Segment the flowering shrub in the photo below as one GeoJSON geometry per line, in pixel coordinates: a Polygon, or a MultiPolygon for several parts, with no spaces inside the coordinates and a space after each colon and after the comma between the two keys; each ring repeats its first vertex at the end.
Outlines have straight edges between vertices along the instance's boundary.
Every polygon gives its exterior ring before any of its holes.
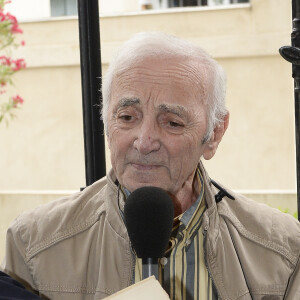
{"type": "Polygon", "coordinates": [[[8,117],[14,117],[14,110],[19,108],[24,101],[19,95],[11,96],[7,96],[7,92],[5,88],[9,85],[13,85],[12,76],[17,72],[21,70],[26,68],[26,63],[24,59],[19,59],[13,60],[9,55],[12,47],[17,47],[20,45],[24,46],[26,42],[22,41],[18,44],[15,40],[17,34],[21,34],[23,31],[19,27],[16,17],[7,12],[4,12],[4,5],[11,1],[0,0],[0,59],[0,124],[4,119],[8,124],[8,117]]]}

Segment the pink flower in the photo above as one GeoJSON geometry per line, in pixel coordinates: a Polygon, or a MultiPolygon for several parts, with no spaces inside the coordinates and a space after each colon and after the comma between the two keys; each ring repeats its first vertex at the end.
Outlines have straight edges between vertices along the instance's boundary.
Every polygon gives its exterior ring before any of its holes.
{"type": "Polygon", "coordinates": [[[10,66],[12,62],[10,58],[5,56],[0,56],[0,62],[3,66],[4,65],[10,66]]]}
{"type": "Polygon", "coordinates": [[[3,10],[0,10],[0,21],[2,22],[6,20],[6,14],[3,13],[3,10]]]}
{"type": "Polygon", "coordinates": [[[12,23],[11,32],[14,33],[23,33],[23,30],[19,28],[17,23],[12,23]]]}
{"type": "Polygon", "coordinates": [[[25,41],[23,39],[21,42],[22,47],[23,46],[25,46],[25,41]]]}
{"type": "Polygon", "coordinates": [[[19,28],[19,24],[18,23],[17,18],[9,13],[4,13],[3,10],[0,10],[0,21],[3,22],[7,21],[11,24],[11,28],[10,29],[11,33],[23,33],[22,29],[19,28]]]}
{"type": "Polygon", "coordinates": [[[16,65],[11,69],[14,71],[19,71],[20,69],[24,69],[26,68],[26,64],[24,59],[19,59],[11,61],[16,65]]]}
{"type": "Polygon", "coordinates": [[[12,98],[13,102],[13,106],[16,107],[17,107],[18,104],[23,104],[24,101],[23,98],[18,95],[17,95],[12,98]]]}
{"type": "Polygon", "coordinates": [[[8,18],[11,23],[11,32],[14,33],[23,33],[22,29],[19,28],[19,25],[17,20],[16,17],[8,13],[7,14],[8,18]]]}

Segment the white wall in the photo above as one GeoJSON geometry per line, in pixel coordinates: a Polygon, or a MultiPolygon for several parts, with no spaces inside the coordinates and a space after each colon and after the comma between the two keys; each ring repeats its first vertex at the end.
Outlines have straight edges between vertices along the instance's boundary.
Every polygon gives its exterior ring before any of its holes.
{"type": "Polygon", "coordinates": [[[137,11],[139,8],[138,0],[125,0],[127,1],[121,0],[99,0],[99,9],[101,14],[110,14],[126,12],[130,12],[137,11]]]}
{"type": "Polygon", "coordinates": [[[12,0],[11,3],[7,4],[6,7],[6,11],[8,11],[12,14],[16,16],[19,21],[30,19],[37,19],[50,17],[50,0],[12,0]]]}
{"type": "MultiPolygon", "coordinates": [[[[13,0],[8,4],[6,6],[6,10],[16,16],[19,21],[22,21],[38,19],[47,18],[51,17],[51,13],[50,0],[13,0]]],[[[166,9],[168,0],[161,0],[161,4],[159,0],[99,0],[99,10],[102,15],[121,14],[121,13],[136,12],[141,10],[141,4],[146,2],[152,4],[154,10],[157,9],[166,9]]],[[[210,6],[214,6],[219,3],[219,0],[209,0],[208,5],[210,6]]],[[[223,5],[229,5],[229,0],[223,0],[223,5]]]]}
{"type": "MultiPolygon", "coordinates": [[[[12,0],[12,2],[6,5],[6,10],[16,16],[19,21],[23,21],[36,19],[47,18],[51,17],[51,13],[50,0],[12,0]]],[[[126,12],[133,12],[139,10],[139,0],[99,0],[99,9],[101,14],[112,14],[126,12]]],[[[153,1],[158,2],[158,0],[153,1]]]]}

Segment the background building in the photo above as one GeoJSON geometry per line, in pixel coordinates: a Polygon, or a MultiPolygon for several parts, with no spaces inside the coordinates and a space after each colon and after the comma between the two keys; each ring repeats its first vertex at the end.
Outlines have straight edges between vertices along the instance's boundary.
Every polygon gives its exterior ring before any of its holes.
{"type": "MultiPolygon", "coordinates": [[[[208,7],[212,7],[243,3],[249,3],[250,0],[125,0],[99,0],[99,8],[100,14],[111,14],[118,13],[135,12],[146,9],[153,9],[157,10],[180,7],[190,7],[194,8],[203,6],[208,7]]],[[[16,16],[20,19],[24,20],[29,19],[37,19],[61,16],[68,16],[77,15],[77,0],[14,0],[9,4],[7,5],[8,9],[16,16]]]]}
{"type": "MultiPolygon", "coordinates": [[[[253,0],[249,3],[230,3],[243,1],[226,1],[218,5],[219,0],[207,1],[208,6],[202,5],[206,1],[166,1],[110,0],[101,0],[100,5],[100,22],[103,74],[117,46],[137,32],[144,31],[163,31],[184,38],[202,46],[224,67],[228,77],[227,101],[231,116],[229,128],[214,159],[205,163],[211,177],[230,187],[276,207],[288,208],[292,214],[296,209],[296,177],[295,162],[293,81],[291,75],[291,65],[280,57],[278,50],[282,45],[290,45],[291,21],[291,1],[253,0]],[[190,3],[198,6],[184,6],[190,3]]],[[[25,103],[8,127],[0,126],[0,203],[2,214],[0,225],[0,258],[3,253],[4,236],[8,224],[22,211],[80,189],[85,183],[83,133],[82,124],[78,21],[74,13],[74,1],[24,0],[13,0],[8,9],[20,19],[26,46],[15,50],[13,56],[26,58],[28,68],[16,75],[15,88],[24,98],[25,103]]],[[[107,169],[110,169],[109,154],[107,150],[107,169]]]]}

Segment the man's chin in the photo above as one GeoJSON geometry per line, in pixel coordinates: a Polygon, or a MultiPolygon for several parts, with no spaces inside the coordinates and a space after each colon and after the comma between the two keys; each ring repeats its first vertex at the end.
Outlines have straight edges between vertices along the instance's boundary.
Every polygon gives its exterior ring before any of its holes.
{"type": "Polygon", "coordinates": [[[136,189],[141,188],[147,186],[151,186],[161,188],[165,190],[167,190],[166,186],[163,185],[157,182],[135,182],[133,183],[128,183],[126,187],[126,183],[125,185],[126,189],[127,189],[131,192],[135,191],[136,189]]]}
{"type": "Polygon", "coordinates": [[[168,175],[163,168],[156,168],[153,170],[148,171],[142,170],[138,170],[134,169],[134,171],[130,168],[131,169],[128,168],[127,172],[124,173],[122,177],[122,178],[126,180],[122,180],[125,187],[131,192],[132,192],[137,189],[146,186],[152,186],[161,188],[165,190],[167,190],[169,186],[168,185],[165,179],[167,179],[166,176],[168,175]]]}

